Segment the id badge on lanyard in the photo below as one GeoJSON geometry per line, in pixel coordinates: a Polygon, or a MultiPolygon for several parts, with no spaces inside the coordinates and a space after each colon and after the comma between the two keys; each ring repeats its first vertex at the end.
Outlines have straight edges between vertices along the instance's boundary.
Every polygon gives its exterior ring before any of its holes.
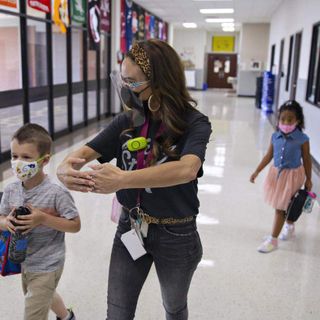
{"type": "MultiPolygon", "coordinates": [[[[131,230],[121,235],[121,240],[125,246],[131,256],[134,261],[147,253],[144,247],[144,243],[143,238],[147,236],[148,229],[148,225],[143,221],[140,212],[140,198],[141,190],[139,188],[137,198],[137,205],[129,211],[129,216],[131,224],[131,230]]],[[[145,149],[137,151],[137,170],[145,167],[145,154],[144,156],[145,149]]],[[[149,124],[149,119],[147,118],[141,130],[141,136],[145,138],[147,137],[148,130],[149,124]]]]}
{"type": "MultiPolygon", "coordinates": [[[[141,212],[143,213],[140,207],[141,193],[142,189],[139,189],[137,197],[137,203],[135,208],[131,209],[132,213],[131,224],[132,229],[136,229],[137,234],[143,245],[143,238],[146,238],[148,233],[148,225],[142,218],[141,212]]],[[[145,160],[145,150],[139,150],[137,153],[137,170],[145,168],[148,161],[150,161],[153,156],[150,150],[145,160]]],[[[149,127],[149,117],[147,117],[143,126],[140,133],[141,137],[147,138],[148,131],[149,127]]],[[[163,128],[162,123],[157,131],[156,136],[157,137],[163,132],[163,128]]]]}

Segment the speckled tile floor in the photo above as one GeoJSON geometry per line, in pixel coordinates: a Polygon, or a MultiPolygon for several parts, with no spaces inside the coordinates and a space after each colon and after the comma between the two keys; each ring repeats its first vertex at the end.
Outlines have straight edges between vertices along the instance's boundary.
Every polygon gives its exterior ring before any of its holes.
{"type": "MultiPolygon", "coordinates": [[[[213,125],[213,133],[208,147],[205,165],[205,176],[199,180],[200,213],[198,221],[200,234],[204,249],[203,258],[195,274],[190,291],[189,298],[190,320],[320,320],[320,306],[319,302],[320,282],[319,266],[320,262],[320,210],[317,203],[311,214],[303,214],[296,227],[296,237],[293,241],[281,242],[278,250],[266,255],[258,253],[256,249],[263,237],[270,232],[274,211],[263,202],[262,184],[266,171],[261,174],[254,185],[249,183],[249,177],[267,148],[273,129],[266,117],[254,107],[254,100],[250,98],[227,97],[224,92],[209,91],[191,93],[199,102],[199,109],[208,115],[213,125]]],[[[67,235],[67,257],[64,273],[58,288],[68,306],[72,306],[79,320],[105,319],[107,277],[110,252],[116,226],[109,219],[112,195],[81,194],[73,192],[82,220],[82,229],[80,233],[67,235]]],[[[23,300],[19,275],[0,279],[0,320],[22,320],[23,300]]],[[[164,320],[159,286],[154,269],[152,269],[141,293],[136,314],[137,320],[164,320]]],[[[91,130],[79,131],[72,136],[83,136],[82,140],[76,139],[74,143],[64,143],[65,149],[57,147],[48,170],[50,175],[54,175],[55,169],[67,153],[83,144],[96,134],[99,125],[91,130]]],[[[0,189],[11,180],[10,172],[2,166],[3,179],[0,183],[0,189]]],[[[315,177],[315,191],[319,189],[319,179],[315,177]]],[[[56,319],[50,314],[49,320],[56,319]]]]}

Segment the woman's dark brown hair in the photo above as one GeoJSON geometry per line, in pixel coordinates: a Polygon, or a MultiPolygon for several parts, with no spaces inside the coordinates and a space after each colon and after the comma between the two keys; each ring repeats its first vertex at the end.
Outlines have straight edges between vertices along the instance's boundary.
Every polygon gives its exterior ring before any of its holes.
{"type": "MultiPolygon", "coordinates": [[[[161,120],[165,127],[165,131],[163,135],[153,143],[153,160],[151,164],[155,163],[160,153],[161,149],[166,155],[177,158],[177,154],[172,149],[173,145],[186,129],[187,125],[185,117],[187,111],[196,107],[197,103],[189,94],[186,84],[183,65],[177,53],[170,45],[163,41],[155,39],[140,41],[135,43],[144,50],[149,60],[151,71],[151,75],[146,75],[150,81],[150,85],[152,92],[152,103],[160,106],[155,115],[157,119],[161,120]]],[[[134,58],[129,50],[126,56],[130,58],[135,62],[134,58]]]]}

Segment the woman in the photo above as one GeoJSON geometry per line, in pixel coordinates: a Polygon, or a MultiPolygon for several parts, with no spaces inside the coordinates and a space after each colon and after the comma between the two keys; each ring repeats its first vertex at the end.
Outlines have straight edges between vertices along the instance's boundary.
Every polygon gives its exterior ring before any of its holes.
{"type": "Polygon", "coordinates": [[[195,109],[196,103],[190,96],[186,88],[183,68],[177,53],[167,43],[154,39],[136,43],[126,55],[121,67],[121,77],[117,84],[116,75],[112,76],[122,101],[131,111],[120,114],[95,138],[86,145],[69,155],[58,168],[58,178],[70,189],[85,192],[109,193],[116,192],[118,200],[123,207],[113,246],[110,264],[108,286],[108,303],[107,320],[129,320],[134,318],[137,301],[144,282],[154,262],[161,288],[163,303],[166,313],[166,319],[188,319],[187,296],[193,274],[202,256],[202,248],[196,225],[199,203],[197,196],[197,178],[203,176],[202,165],[211,130],[208,118],[195,109]],[[79,172],[80,167],[96,158],[103,164],[92,166],[93,171],[79,172]],[[107,163],[115,158],[117,159],[117,167],[107,163]]]}

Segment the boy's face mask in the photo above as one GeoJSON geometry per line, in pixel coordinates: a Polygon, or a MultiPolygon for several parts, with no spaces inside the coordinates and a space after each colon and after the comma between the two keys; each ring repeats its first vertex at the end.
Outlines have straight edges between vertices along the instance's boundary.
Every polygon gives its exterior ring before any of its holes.
{"type": "Polygon", "coordinates": [[[26,181],[32,178],[38,173],[40,168],[39,166],[39,162],[44,159],[46,155],[43,156],[37,160],[31,162],[20,160],[11,160],[11,166],[16,177],[22,181],[26,181]]]}

